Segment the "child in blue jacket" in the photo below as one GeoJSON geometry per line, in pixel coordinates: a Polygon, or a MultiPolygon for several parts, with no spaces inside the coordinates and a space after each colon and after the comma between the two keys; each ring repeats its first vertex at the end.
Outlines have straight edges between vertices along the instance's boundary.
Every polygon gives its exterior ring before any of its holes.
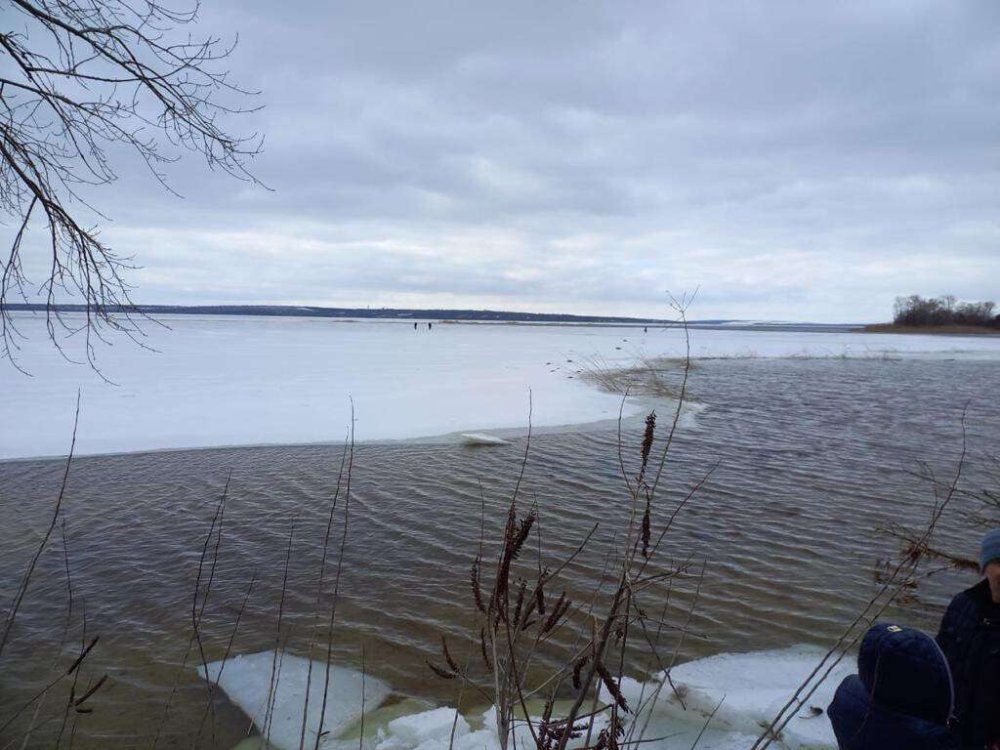
{"type": "Polygon", "coordinates": [[[887,623],[873,625],[864,637],[858,657],[858,674],[849,676],[841,683],[829,708],[829,716],[841,750],[959,750],[958,738],[949,726],[954,710],[954,691],[948,661],[935,640],[921,631],[887,623]]]}

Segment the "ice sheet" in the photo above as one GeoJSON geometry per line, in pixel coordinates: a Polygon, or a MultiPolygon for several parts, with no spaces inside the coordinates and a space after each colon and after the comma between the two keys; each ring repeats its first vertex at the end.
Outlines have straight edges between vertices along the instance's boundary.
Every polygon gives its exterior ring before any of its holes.
{"type": "Polygon", "coordinates": [[[384,682],[350,669],[333,666],[327,683],[325,662],[312,661],[311,680],[309,674],[310,660],[287,653],[269,651],[237,656],[224,662],[213,662],[198,669],[199,673],[217,684],[253,721],[259,732],[265,733],[274,747],[290,750],[300,746],[302,719],[307,694],[309,703],[306,719],[306,746],[312,748],[319,732],[325,683],[327,687],[328,702],[323,718],[321,747],[334,747],[329,743],[362,717],[362,713],[376,709],[389,695],[389,688],[384,682]]]}
{"type": "Polygon", "coordinates": [[[397,718],[389,721],[375,750],[409,750],[414,747],[429,750],[443,746],[447,748],[454,732],[454,740],[459,740],[470,732],[469,723],[452,708],[441,707],[417,714],[397,718]]]}
{"type": "MultiPolygon", "coordinates": [[[[821,660],[824,652],[814,647],[796,646],[789,649],[738,654],[722,654],[678,665],[671,672],[671,680],[681,695],[676,697],[669,685],[664,688],[653,710],[654,724],[666,727],[688,721],[703,722],[715,712],[710,725],[712,729],[726,728],[735,733],[757,733],[769,723],[821,660]]],[[[837,748],[836,740],[825,712],[840,681],[854,670],[854,659],[846,659],[836,667],[810,698],[805,709],[794,716],[782,734],[783,746],[790,749],[837,748]]],[[[653,692],[647,686],[647,695],[653,692]]]]}
{"type": "MultiPolygon", "coordinates": [[[[636,728],[628,739],[637,742],[644,725],[643,746],[651,750],[671,750],[691,747],[697,738],[701,750],[747,750],[825,653],[816,647],[796,646],[788,649],[737,654],[722,654],[678,665],[671,672],[671,683],[664,684],[662,674],[646,682],[623,678],[621,689],[633,711],[637,713],[636,728]]],[[[323,746],[331,750],[448,750],[451,742],[453,750],[499,750],[495,707],[465,718],[447,706],[401,714],[405,706],[423,709],[419,702],[408,700],[379,709],[373,707],[388,695],[388,687],[371,678],[366,679],[366,729],[362,736],[356,724],[360,714],[360,674],[336,667],[335,710],[325,725],[330,731],[323,746]]],[[[772,746],[779,750],[836,750],[836,742],[826,711],[838,683],[853,670],[853,658],[839,664],[772,746]]],[[[238,658],[228,663],[220,684],[230,697],[252,716],[259,729],[269,687],[273,652],[238,658]]],[[[304,695],[304,660],[286,656],[275,719],[270,742],[280,748],[297,747],[304,695]]],[[[530,730],[523,721],[514,724],[517,747],[534,747],[530,730]]],[[[553,716],[568,710],[568,702],[556,703],[553,716]]],[[[606,715],[600,716],[595,731],[606,725],[606,715]]],[[[572,749],[586,741],[581,737],[569,743],[572,749]]],[[[209,675],[216,674],[217,665],[210,665],[209,675]]]]}
{"type": "Polygon", "coordinates": [[[460,436],[463,444],[472,447],[492,446],[501,445],[508,445],[509,441],[499,436],[486,433],[464,433],[460,436]]]}
{"type": "MultiPolygon", "coordinates": [[[[349,433],[353,400],[356,440],[402,439],[527,426],[530,400],[533,425],[541,427],[617,418],[620,400],[580,381],[575,372],[586,356],[601,352],[611,358],[631,333],[587,328],[559,329],[518,326],[442,325],[416,330],[404,322],[354,322],[301,318],[233,318],[176,316],[165,320],[173,330],[151,328],[147,351],[121,339],[112,348],[98,346],[98,360],[104,374],[118,385],[107,384],[85,366],[67,363],[46,341],[41,318],[17,321],[30,340],[21,351],[19,363],[35,376],[28,378],[0,361],[0,458],[64,455],[69,446],[77,388],[83,392],[77,455],[175,448],[257,444],[342,443],[349,433]]],[[[78,357],[71,340],[67,352],[78,357]]]]}
{"type": "MultiPolygon", "coordinates": [[[[596,361],[608,367],[633,365],[638,358],[683,355],[683,336],[679,330],[581,326],[454,324],[415,329],[406,321],[349,321],[315,318],[162,316],[171,329],[149,326],[145,350],[120,337],[110,347],[96,342],[96,360],[112,386],[83,365],[68,363],[47,340],[43,316],[15,312],[15,321],[25,337],[17,361],[34,376],[27,377],[0,360],[0,458],[65,455],[69,446],[77,389],[82,395],[77,454],[231,445],[342,442],[348,434],[353,399],[357,440],[398,439],[526,427],[532,394],[532,423],[537,427],[585,423],[618,418],[619,398],[581,381],[578,371],[596,361]]],[[[1000,358],[998,337],[945,337],[789,331],[698,330],[691,330],[692,356],[902,356],[1000,358]]],[[[62,342],[68,356],[83,360],[82,340],[78,335],[62,342]]],[[[626,414],[643,407],[633,403],[626,414]]]]}

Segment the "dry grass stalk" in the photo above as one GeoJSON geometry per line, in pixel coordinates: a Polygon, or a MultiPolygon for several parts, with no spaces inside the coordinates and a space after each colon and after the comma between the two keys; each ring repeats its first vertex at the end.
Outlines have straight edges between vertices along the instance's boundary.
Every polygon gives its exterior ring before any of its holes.
{"type": "Polygon", "coordinates": [[[10,606],[0,634],[0,655],[1,657],[10,637],[15,620],[28,589],[35,569],[40,558],[46,548],[59,520],[66,493],[76,442],[79,419],[81,396],[79,390],[77,395],[72,434],[69,452],[67,457],[59,491],[49,524],[30,560],[10,606]]]}
{"type": "MultiPolygon", "coordinates": [[[[10,641],[17,617],[29,588],[36,568],[41,557],[46,549],[58,524],[62,530],[63,558],[67,589],[67,613],[59,648],[57,654],[61,652],[72,622],[74,606],[72,579],[63,510],[78,432],[81,397],[79,390],[77,395],[70,448],[65,463],[56,500],[47,527],[30,559],[7,612],[0,634],[0,656],[10,641]]],[[[93,708],[83,705],[106,684],[107,675],[103,675],[89,685],[81,697],[76,694],[83,666],[101,638],[95,635],[88,643],[86,632],[86,611],[84,606],[82,610],[82,630],[80,652],[72,662],[0,723],[0,733],[5,730],[34,705],[35,709],[31,722],[22,740],[22,746],[27,744],[35,728],[42,702],[53,689],[66,680],[70,680],[70,687],[59,732],[54,745],[59,746],[71,715],[75,728],[76,716],[90,714],[93,708]]]]}
{"type": "Polygon", "coordinates": [[[616,571],[610,591],[604,591],[604,575],[595,590],[586,622],[590,622],[590,634],[583,634],[571,658],[536,685],[527,683],[534,659],[566,622],[575,605],[566,591],[556,587],[563,569],[586,547],[597,525],[567,558],[550,570],[542,564],[544,534],[537,530],[538,550],[535,566],[520,561],[528,539],[539,525],[536,505],[521,513],[517,498],[530,448],[530,426],[517,484],[508,506],[491,581],[484,579],[482,546],[471,566],[470,583],[473,611],[480,622],[480,648],[485,674],[470,674],[468,668],[459,669],[443,641],[443,652],[447,668],[431,664],[434,673],[445,679],[479,680],[497,709],[497,734],[503,750],[510,747],[516,724],[528,728],[537,750],[564,750],[568,741],[586,735],[585,747],[619,750],[633,722],[634,711],[621,691],[626,649],[633,633],[641,633],[653,650],[657,645],[647,630],[647,622],[661,633],[664,620],[650,621],[642,604],[643,592],[664,581],[671,582],[686,570],[687,564],[674,570],[642,576],[672,521],[708,475],[668,515],[666,526],[654,543],[656,492],[679,421],[690,368],[689,359],[682,372],[680,391],[670,390],[679,397],[662,453],[652,462],[657,423],[655,412],[646,418],[635,475],[626,471],[623,453],[618,450],[627,493],[619,508],[624,524],[605,564],[613,562],[616,571]],[[557,695],[571,684],[574,697],[570,708],[561,717],[551,717],[557,695]],[[542,692],[547,695],[541,719],[531,717],[526,701],[542,692]],[[612,699],[606,706],[598,699],[602,687],[612,699]],[[604,599],[600,615],[592,615],[597,599],[604,599]],[[595,730],[596,719],[605,723],[595,730]]]}
{"type": "MultiPolygon", "coordinates": [[[[329,687],[332,664],[333,632],[336,615],[345,552],[348,538],[355,441],[354,436],[355,417],[353,399],[351,405],[351,417],[346,466],[341,475],[346,471],[345,497],[342,527],[342,534],[340,539],[334,586],[329,612],[326,634],[326,646],[324,684],[319,723],[313,750],[319,750],[319,746],[324,733],[323,727],[329,700],[329,687]]],[[[331,520],[336,506],[336,496],[331,511],[331,520]]],[[[341,477],[339,475],[337,491],[339,495],[341,477]]],[[[303,714],[303,724],[306,715],[304,707],[303,714]]]]}
{"type": "MultiPolygon", "coordinates": [[[[192,636],[197,646],[202,668],[208,674],[208,660],[200,628],[208,602],[217,569],[222,540],[225,512],[231,479],[231,472],[227,478],[203,545],[196,576],[191,609],[192,636]],[[215,538],[207,580],[202,590],[202,583],[205,562],[213,537],[215,538]]],[[[206,700],[211,716],[211,734],[214,746],[215,742],[215,708],[214,683],[206,678],[207,696],[206,700]]],[[[201,725],[197,735],[201,734],[201,725]]]]}

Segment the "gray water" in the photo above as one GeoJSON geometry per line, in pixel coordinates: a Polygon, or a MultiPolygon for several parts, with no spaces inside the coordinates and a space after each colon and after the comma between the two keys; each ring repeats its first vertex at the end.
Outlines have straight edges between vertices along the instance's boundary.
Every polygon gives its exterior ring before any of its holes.
{"type": "MultiPolygon", "coordinates": [[[[892,522],[924,525],[934,499],[934,485],[920,474],[929,468],[941,482],[951,482],[962,447],[962,413],[967,409],[964,489],[996,488],[994,457],[1000,448],[1000,365],[987,361],[737,359],[700,362],[692,373],[691,396],[703,409],[671,446],[656,507],[660,522],[709,470],[716,467],[666,535],[654,571],[687,563],[688,573],[650,594],[648,605],[679,625],[693,608],[689,636],[682,641],[669,629],[662,633],[662,650],[685,659],[717,653],[831,642],[873,593],[873,565],[898,547],[880,528],[892,522]]],[[[158,733],[160,746],[233,746],[247,731],[247,718],[216,692],[212,735],[202,726],[207,692],[193,668],[203,657],[190,646],[193,596],[203,548],[222,490],[230,478],[219,554],[201,630],[206,659],[242,653],[283,646],[308,655],[315,612],[327,610],[334,581],[330,570],[317,608],[317,580],[324,534],[343,454],[343,446],[288,446],[89,457],[73,460],[65,503],[65,549],[59,527],[39,566],[0,665],[0,725],[75,657],[82,641],[101,636],[83,669],[77,695],[104,672],[110,677],[89,702],[93,714],[71,714],[62,735],[79,747],[150,747],[158,733]],[[234,637],[232,632],[252,576],[256,580],[234,637]],[[290,535],[292,544],[287,584],[281,585],[290,535]],[[73,607],[67,611],[67,557],[73,607]],[[282,631],[275,621],[285,589],[282,631]]],[[[467,577],[483,528],[488,556],[497,537],[525,454],[525,437],[506,446],[473,448],[437,443],[363,444],[355,446],[346,542],[334,637],[334,661],[369,671],[403,694],[454,703],[456,685],[434,678],[424,662],[439,659],[441,634],[461,645],[474,617],[467,577]]],[[[537,501],[546,564],[567,557],[593,525],[601,524],[587,548],[566,570],[566,589],[577,604],[569,624],[579,625],[628,511],[616,427],[532,437],[521,492],[521,508],[537,501]]],[[[8,602],[49,518],[65,464],[57,461],[0,462],[0,601],[8,602]]],[[[50,746],[61,729],[69,683],[63,681],[0,733],[0,746],[50,746]]],[[[909,624],[933,630],[950,595],[975,579],[947,569],[932,577],[891,614],[909,624]]],[[[938,541],[951,550],[974,556],[978,533],[957,513],[947,514],[938,541]]],[[[635,470],[642,421],[624,423],[622,452],[629,474],[635,470]]],[[[635,648],[628,671],[638,675],[656,669],[646,648],[635,648]]],[[[345,506],[341,493],[330,563],[335,563],[345,506]]],[[[569,627],[547,660],[553,665],[573,638],[569,627]]],[[[668,427],[670,411],[660,406],[660,437],[668,427]]]]}

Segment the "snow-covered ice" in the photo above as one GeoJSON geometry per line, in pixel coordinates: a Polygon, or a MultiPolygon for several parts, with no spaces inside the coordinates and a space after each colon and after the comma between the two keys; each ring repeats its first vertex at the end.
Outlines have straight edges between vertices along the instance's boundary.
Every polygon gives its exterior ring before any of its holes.
{"type": "Polygon", "coordinates": [[[76,452],[83,454],[229,445],[341,442],[348,436],[353,401],[356,440],[401,439],[527,426],[530,400],[534,426],[574,424],[617,417],[620,400],[578,380],[575,373],[587,355],[600,354],[610,360],[626,351],[633,332],[617,330],[487,325],[441,325],[415,330],[407,322],[356,322],[325,319],[176,316],[165,320],[173,329],[149,328],[151,352],[118,338],[113,347],[98,347],[98,362],[110,385],[85,366],[66,363],[47,341],[41,318],[17,321],[30,338],[18,360],[34,377],[23,376],[6,363],[0,363],[4,399],[0,400],[0,458],[64,455],[69,446],[77,388],[83,394],[76,452]]]}
{"type": "MultiPolygon", "coordinates": [[[[115,336],[110,347],[96,342],[97,361],[109,384],[84,365],[67,362],[47,340],[43,315],[15,313],[17,325],[27,337],[16,357],[32,378],[19,373],[7,362],[0,362],[0,458],[64,455],[69,447],[77,389],[83,394],[76,452],[86,454],[229,445],[342,442],[348,434],[353,399],[356,440],[399,439],[526,428],[532,393],[532,423],[537,427],[579,424],[617,418],[620,399],[581,381],[577,372],[599,361],[605,367],[630,366],[642,357],[679,356],[684,353],[683,332],[675,329],[563,325],[443,324],[413,330],[412,321],[349,321],[321,318],[161,316],[170,329],[149,325],[146,350],[115,336]]],[[[995,337],[946,337],[790,331],[756,331],[691,329],[692,356],[910,356],[1000,358],[1000,341],[995,337]]],[[[77,335],[62,342],[69,357],[83,359],[82,340],[77,335]]]]}
{"type": "Polygon", "coordinates": [[[460,716],[454,708],[441,707],[420,713],[399,717],[388,722],[384,731],[380,735],[376,750],[408,750],[426,746],[428,750],[448,745],[452,738],[458,740],[470,733],[470,726],[464,717],[460,716]]]}
{"type": "MultiPolygon", "coordinates": [[[[747,750],[819,662],[825,652],[812,646],[795,646],[784,650],[718,655],[678,665],[671,672],[671,684],[664,684],[662,673],[645,683],[625,677],[620,688],[636,715],[631,741],[639,740],[641,726],[643,743],[650,750],[668,750],[691,747],[697,738],[701,750],[747,750]]],[[[361,717],[360,674],[336,667],[323,746],[335,750],[360,747],[364,750],[448,750],[450,744],[454,750],[498,750],[495,707],[473,717],[458,716],[453,708],[441,707],[400,714],[399,709],[410,704],[405,701],[375,710],[389,693],[388,687],[369,677],[365,683],[365,733],[357,734],[357,722],[361,717]]],[[[853,660],[843,660],[808,700],[805,710],[794,716],[773,746],[778,750],[835,750],[837,743],[825,711],[839,682],[853,671],[853,660]]],[[[228,661],[219,686],[261,726],[275,653],[267,652],[228,661]]],[[[285,654],[270,736],[271,744],[279,748],[297,747],[305,692],[306,660],[285,654]]],[[[522,721],[515,728],[519,746],[532,746],[530,731],[522,721]]],[[[321,689],[310,699],[310,730],[314,739],[319,713],[311,713],[321,689]]],[[[220,664],[209,665],[208,675],[216,676],[220,664]]],[[[314,676],[322,673],[323,663],[314,662],[314,676]]],[[[556,702],[554,716],[567,707],[556,702]]],[[[602,690],[602,701],[611,700],[602,690]]]]}
{"type": "Polygon", "coordinates": [[[310,660],[283,652],[268,651],[234,657],[226,661],[213,662],[198,669],[199,673],[218,685],[252,720],[259,731],[266,734],[273,745],[282,748],[298,748],[301,736],[303,712],[308,695],[308,708],[305,725],[306,746],[312,748],[320,731],[320,718],[323,714],[323,747],[327,738],[335,738],[360,719],[363,713],[377,708],[389,695],[390,689],[384,682],[347,668],[332,666],[327,683],[325,662],[313,661],[310,674],[310,660]],[[327,688],[328,705],[323,712],[324,684],[327,688]]]}
{"type": "MultiPolygon", "coordinates": [[[[751,734],[755,737],[767,726],[821,660],[825,652],[814,647],[796,646],[788,649],[737,654],[721,654],[679,665],[671,671],[671,680],[682,695],[679,699],[668,686],[663,689],[654,709],[646,736],[654,737],[693,720],[699,727],[712,717],[708,727],[711,732],[698,747],[708,748],[738,746],[732,742],[736,737],[751,734]]],[[[809,699],[806,709],[796,714],[783,731],[779,747],[807,749],[836,748],[837,744],[826,711],[841,680],[854,670],[854,659],[845,659],[836,666],[809,699]]],[[[647,697],[656,689],[654,683],[643,686],[647,697]]]]}

